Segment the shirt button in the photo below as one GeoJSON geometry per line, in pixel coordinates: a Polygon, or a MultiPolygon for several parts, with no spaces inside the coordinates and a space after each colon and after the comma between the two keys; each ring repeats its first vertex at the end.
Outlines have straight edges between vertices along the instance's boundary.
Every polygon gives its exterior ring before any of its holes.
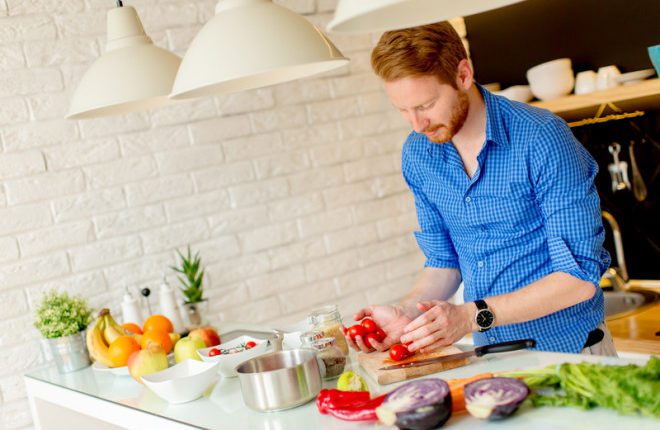
{"type": "Polygon", "coordinates": [[[483,261],[479,261],[477,264],[479,268],[482,268],[484,266],[484,262],[483,261]]]}
{"type": "Polygon", "coordinates": [[[465,202],[468,203],[471,201],[471,197],[469,196],[468,196],[465,198],[465,202]]]}
{"type": "Polygon", "coordinates": [[[494,342],[496,340],[495,337],[491,337],[488,339],[492,342],[494,342]]]}

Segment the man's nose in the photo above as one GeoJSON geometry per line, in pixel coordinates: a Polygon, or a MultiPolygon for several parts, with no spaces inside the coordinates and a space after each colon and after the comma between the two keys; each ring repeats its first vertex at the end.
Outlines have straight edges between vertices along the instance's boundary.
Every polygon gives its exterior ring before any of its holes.
{"type": "Polygon", "coordinates": [[[422,133],[427,127],[428,126],[426,118],[422,115],[418,114],[420,113],[414,112],[416,113],[411,114],[410,119],[411,126],[413,127],[414,131],[418,133],[422,133]]]}

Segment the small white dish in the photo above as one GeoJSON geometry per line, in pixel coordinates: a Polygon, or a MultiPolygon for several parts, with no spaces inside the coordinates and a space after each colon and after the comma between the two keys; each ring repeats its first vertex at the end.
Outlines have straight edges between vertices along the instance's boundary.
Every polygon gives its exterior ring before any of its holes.
{"type": "Polygon", "coordinates": [[[269,340],[255,338],[248,336],[240,336],[240,337],[216,346],[200,349],[197,352],[204,362],[215,363],[219,363],[218,372],[225,377],[237,377],[236,367],[243,362],[247,360],[266,353],[270,345],[269,340]],[[250,341],[255,342],[257,345],[250,349],[245,349],[239,352],[231,353],[225,353],[213,356],[209,356],[209,351],[216,348],[222,351],[229,351],[239,347],[250,341]]]}
{"type": "Polygon", "coordinates": [[[117,376],[130,376],[130,374],[127,366],[118,367],[112,368],[105,365],[97,361],[92,364],[92,369],[95,371],[105,373],[110,373],[117,376]]]}
{"type": "Polygon", "coordinates": [[[145,385],[158,396],[172,404],[176,404],[188,402],[195,400],[203,395],[204,391],[210,386],[217,381],[217,363],[209,363],[188,359],[182,362],[162,371],[143,376],[141,378],[145,385]]]}
{"type": "Polygon", "coordinates": [[[645,69],[637,71],[623,74],[616,77],[616,81],[621,84],[627,85],[641,81],[655,75],[655,69],[645,69]]]}

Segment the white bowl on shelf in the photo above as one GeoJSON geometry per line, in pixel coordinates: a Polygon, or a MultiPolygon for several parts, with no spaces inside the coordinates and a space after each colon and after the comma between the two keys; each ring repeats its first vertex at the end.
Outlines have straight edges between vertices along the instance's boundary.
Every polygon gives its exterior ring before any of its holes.
{"type": "Polygon", "coordinates": [[[218,363],[218,372],[225,377],[237,377],[236,367],[245,361],[263,354],[267,352],[270,346],[270,341],[266,339],[260,339],[247,336],[240,336],[240,337],[216,346],[200,349],[197,352],[204,362],[213,363],[218,363]],[[209,352],[215,348],[224,351],[230,350],[250,341],[257,343],[253,348],[244,350],[239,352],[209,356],[209,352]]]}
{"type": "Polygon", "coordinates": [[[533,99],[534,96],[531,91],[530,86],[526,85],[516,85],[507,88],[503,90],[495,92],[494,94],[503,96],[511,100],[520,102],[525,103],[533,99]]]}
{"type": "Polygon", "coordinates": [[[144,376],[141,378],[145,385],[158,396],[172,404],[178,404],[192,401],[202,396],[205,391],[213,384],[217,381],[217,363],[211,363],[188,359],[165,370],[144,376]]]}
{"type": "Polygon", "coordinates": [[[531,91],[536,98],[543,101],[555,99],[570,94],[573,89],[575,80],[571,64],[571,60],[567,58],[562,58],[537,65],[529,69],[526,74],[530,87],[531,91]]]}

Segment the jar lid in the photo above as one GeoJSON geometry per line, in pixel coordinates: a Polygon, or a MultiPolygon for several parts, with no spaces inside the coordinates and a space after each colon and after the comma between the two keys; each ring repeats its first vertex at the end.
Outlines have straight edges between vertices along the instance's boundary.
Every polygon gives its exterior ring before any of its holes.
{"type": "Polygon", "coordinates": [[[305,332],[300,335],[300,340],[302,344],[303,345],[307,345],[312,344],[312,343],[325,337],[323,331],[315,330],[312,330],[305,332]]]}
{"type": "Polygon", "coordinates": [[[320,324],[332,321],[341,321],[341,316],[338,310],[337,305],[333,304],[331,305],[327,305],[317,309],[311,312],[308,318],[310,323],[313,325],[320,324]]]}
{"type": "Polygon", "coordinates": [[[315,349],[320,351],[329,347],[335,344],[335,338],[333,337],[326,337],[319,339],[312,343],[312,347],[315,349]]]}

